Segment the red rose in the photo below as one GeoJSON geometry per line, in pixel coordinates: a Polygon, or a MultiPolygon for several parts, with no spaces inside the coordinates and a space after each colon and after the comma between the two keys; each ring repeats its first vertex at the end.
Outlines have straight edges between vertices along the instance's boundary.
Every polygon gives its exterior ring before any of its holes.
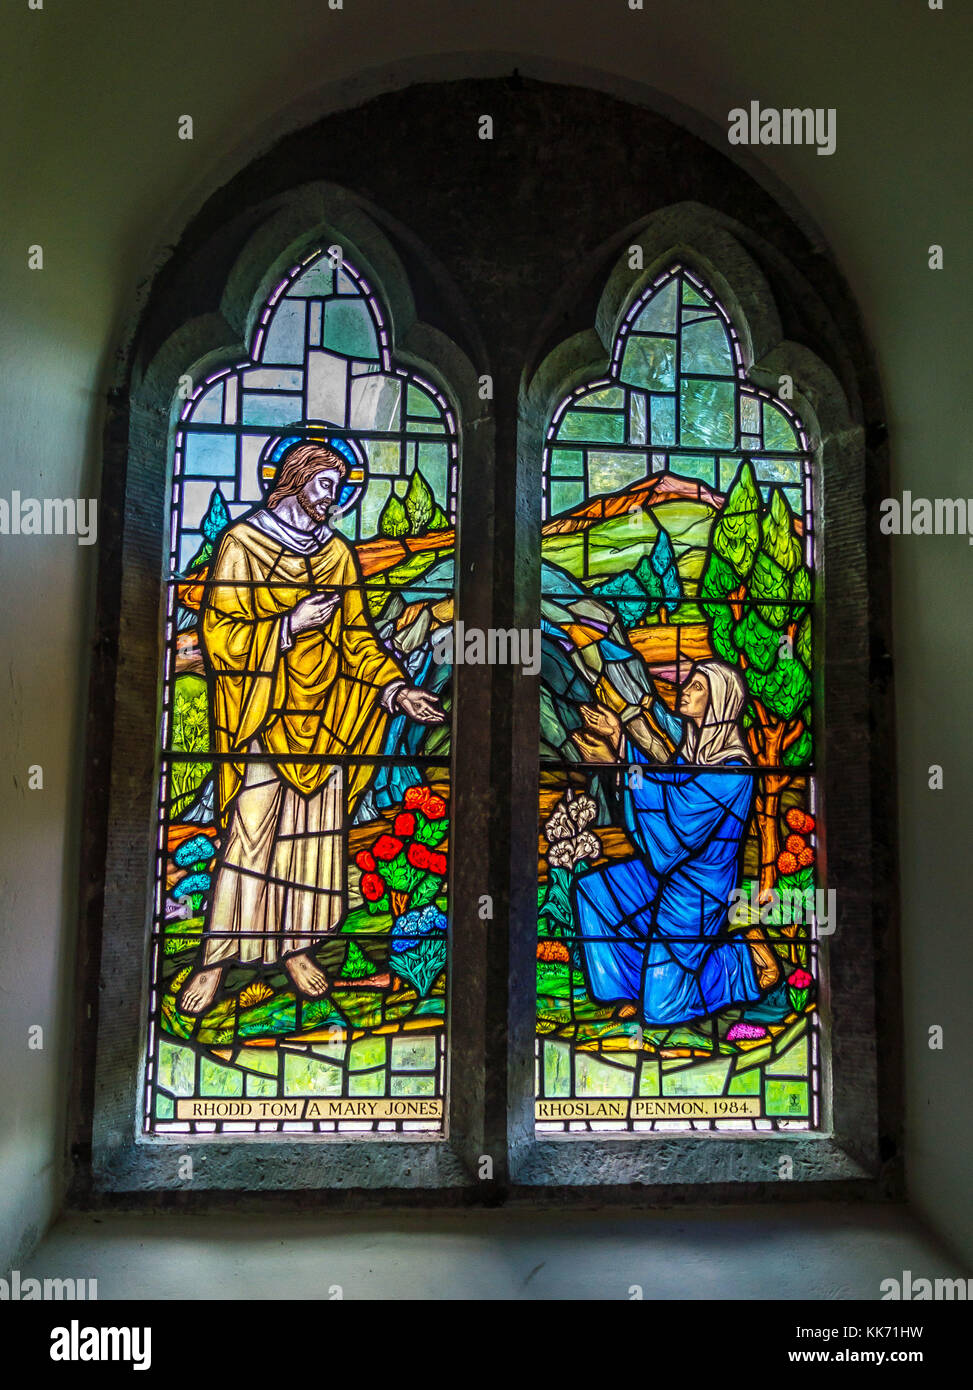
{"type": "Polygon", "coordinates": [[[397,815],[394,822],[394,832],[396,836],[407,837],[411,836],[414,832],[415,828],[415,816],[408,812],[402,812],[397,815]]]}
{"type": "Polygon", "coordinates": [[[421,785],[409,787],[406,791],[403,799],[406,809],[413,810],[422,808],[425,802],[430,795],[430,790],[428,786],[421,784],[421,785]]]}
{"type": "Polygon", "coordinates": [[[403,847],[401,840],[389,835],[381,835],[373,846],[372,852],[377,860],[388,861],[393,859],[402,851],[403,847]]]}
{"type": "Polygon", "coordinates": [[[446,804],[443,798],[435,795],[430,795],[427,800],[423,808],[424,813],[428,819],[433,820],[439,819],[445,814],[446,808],[446,804]]]}
{"type": "Polygon", "coordinates": [[[355,857],[355,861],[358,867],[364,871],[374,871],[376,866],[374,858],[368,850],[362,850],[357,853],[355,857]]]}
{"type": "Polygon", "coordinates": [[[408,863],[413,867],[424,870],[430,868],[430,853],[426,846],[418,842],[413,842],[408,848],[406,856],[408,863]]]}
{"type": "Polygon", "coordinates": [[[428,859],[429,861],[428,866],[431,872],[441,875],[445,875],[447,868],[447,859],[445,854],[433,851],[429,853],[428,859]]]}
{"type": "Polygon", "coordinates": [[[378,901],[383,895],[385,891],[385,886],[381,878],[376,873],[366,872],[361,879],[361,891],[366,900],[373,902],[378,901]]]}

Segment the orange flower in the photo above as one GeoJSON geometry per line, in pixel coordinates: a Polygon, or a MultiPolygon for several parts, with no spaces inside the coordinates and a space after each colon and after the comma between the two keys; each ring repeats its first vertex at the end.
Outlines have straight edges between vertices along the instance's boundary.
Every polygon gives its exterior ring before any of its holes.
{"type": "Polygon", "coordinates": [[[778,855],[777,864],[779,872],[783,875],[789,875],[795,873],[798,867],[798,859],[793,853],[785,850],[778,855]]]}
{"type": "Polygon", "coordinates": [[[567,948],[562,942],[550,939],[538,941],[536,955],[538,960],[544,962],[559,962],[568,963],[570,958],[567,948]]]}

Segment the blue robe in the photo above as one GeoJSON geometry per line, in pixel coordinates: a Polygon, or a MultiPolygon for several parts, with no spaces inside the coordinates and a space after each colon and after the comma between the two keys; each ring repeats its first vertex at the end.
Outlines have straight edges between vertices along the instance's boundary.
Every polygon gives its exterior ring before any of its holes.
{"type": "Polygon", "coordinates": [[[639,1001],[645,1026],[674,1025],[710,1015],[728,1005],[750,1003],[761,997],[747,941],[727,936],[728,906],[742,875],[742,845],[750,821],[755,793],[753,775],[723,769],[745,766],[742,758],[716,766],[713,771],[677,771],[683,757],[661,770],[630,740],[626,740],[626,760],[643,764],[642,786],[625,790],[624,823],[642,852],[638,858],[587,871],[575,881],[575,913],[591,997],[598,1002],[639,1001]]]}

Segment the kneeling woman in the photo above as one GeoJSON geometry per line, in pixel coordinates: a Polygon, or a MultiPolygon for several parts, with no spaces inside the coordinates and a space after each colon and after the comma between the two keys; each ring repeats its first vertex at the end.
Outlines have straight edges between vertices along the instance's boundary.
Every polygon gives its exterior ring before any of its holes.
{"type": "Polygon", "coordinates": [[[575,912],[591,998],[601,1003],[639,1001],[638,1011],[645,1026],[673,1025],[707,1017],[729,1005],[754,1003],[777,980],[780,967],[766,942],[728,934],[728,905],[741,880],[743,846],[756,796],[750,757],[739,726],[748,692],[739,670],[717,660],[696,664],[680,693],[682,740],[670,765],[650,765],[638,745],[624,734],[618,718],[601,707],[587,710],[586,721],[593,730],[609,736],[622,760],[642,765],[624,795],[624,824],[640,851],[638,857],[580,874],[575,884],[575,912]]]}

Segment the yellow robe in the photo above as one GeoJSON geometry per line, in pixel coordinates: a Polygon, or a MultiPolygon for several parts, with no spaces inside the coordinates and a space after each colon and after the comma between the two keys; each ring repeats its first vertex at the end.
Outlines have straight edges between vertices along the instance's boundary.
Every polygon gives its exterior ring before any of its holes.
{"type": "MultiPolygon", "coordinates": [[[[242,520],[226,530],[211,571],[201,626],[202,641],[213,679],[213,747],[219,754],[246,754],[254,740],[264,752],[288,759],[272,765],[279,777],[306,798],[321,790],[336,768],[328,761],[301,761],[301,755],[373,755],[380,752],[389,716],[380,704],[381,690],[391,682],[406,677],[376,637],[359,588],[362,581],[353,549],[334,533],[317,552],[306,556],[290,551],[256,527],[242,520]],[[305,596],[336,588],[343,598],[326,624],[296,635],[289,650],[281,651],[281,625],[286,614],[305,596]]],[[[218,764],[217,795],[221,827],[226,827],[233,802],[242,787],[247,763],[226,758],[218,764]]],[[[350,817],[374,773],[374,763],[352,763],[344,766],[345,803],[350,817]]]]}

